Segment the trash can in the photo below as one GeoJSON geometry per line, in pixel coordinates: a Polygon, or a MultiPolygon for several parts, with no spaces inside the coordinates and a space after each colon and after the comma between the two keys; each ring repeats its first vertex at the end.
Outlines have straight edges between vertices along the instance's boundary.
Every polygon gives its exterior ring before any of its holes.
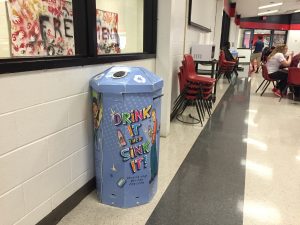
{"type": "Polygon", "coordinates": [[[101,203],[123,208],[127,208],[147,203],[152,199],[157,189],[157,176],[158,172],[160,127],[161,103],[163,80],[146,69],[139,67],[114,66],[94,77],[90,82],[92,90],[92,104],[94,128],[95,169],[96,173],[97,195],[101,203]]]}

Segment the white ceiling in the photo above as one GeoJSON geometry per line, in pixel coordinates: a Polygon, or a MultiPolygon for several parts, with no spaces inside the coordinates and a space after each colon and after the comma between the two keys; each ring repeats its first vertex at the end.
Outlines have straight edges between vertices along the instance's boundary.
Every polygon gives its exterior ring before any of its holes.
{"type": "Polygon", "coordinates": [[[296,10],[300,10],[300,0],[235,0],[232,2],[236,2],[236,8],[237,14],[241,14],[241,17],[253,17],[258,16],[258,13],[261,12],[269,11],[278,9],[279,10],[277,13],[269,14],[267,15],[273,15],[288,14],[292,13],[296,10]],[[275,3],[280,3],[281,1],[284,5],[263,9],[258,9],[258,7],[275,3]]]}

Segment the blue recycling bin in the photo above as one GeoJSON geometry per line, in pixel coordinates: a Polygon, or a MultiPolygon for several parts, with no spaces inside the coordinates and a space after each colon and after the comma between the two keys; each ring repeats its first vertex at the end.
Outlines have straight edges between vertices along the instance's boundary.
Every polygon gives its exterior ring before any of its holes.
{"type": "Polygon", "coordinates": [[[123,208],[127,208],[147,203],[152,199],[157,189],[157,182],[159,155],[160,121],[161,111],[161,98],[162,94],[163,80],[154,74],[144,68],[138,67],[114,66],[96,76],[91,79],[90,84],[92,91],[92,101],[94,132],[95,166],[96,175],[97,193],[98,198],[102,203],[123,208]]]}

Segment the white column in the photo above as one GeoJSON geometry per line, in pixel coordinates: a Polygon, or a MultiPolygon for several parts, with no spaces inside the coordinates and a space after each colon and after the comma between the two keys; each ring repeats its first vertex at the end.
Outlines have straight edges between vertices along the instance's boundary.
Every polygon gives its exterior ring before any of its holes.
{"type": "Polygon", "coordinates": [[[295,55],[296,54],[300,53],[300,30],[292,30],[288,31],[287,45],[289,49],[289,51],[294,51],[295,55]]]}
{"type": "Polygon", "coordinates": [[[162,1],[158,1],[158,12],[157,35],[157,47],[156,70],[156,74],[160,76],[164,80],[164,84],[163,91],[164,95],[162,99],[161,120],[161,136],[167,136],[169,132],[170,128],[170,121],[171,99],[171,83],[172,79],[171,74],[171,16],[172,0],[164,0],[162,1]]]}
{"type": "Polygon", "coordinates": [[[214,33],[214,43],[216,48],[215,51],[215,58],[218,58],[220,49],[221,34],[222,28],[222,20],[223,14],[224,4],[223,0],[219,0],[217,1],[216,14],[216,21],[214,33]]]}

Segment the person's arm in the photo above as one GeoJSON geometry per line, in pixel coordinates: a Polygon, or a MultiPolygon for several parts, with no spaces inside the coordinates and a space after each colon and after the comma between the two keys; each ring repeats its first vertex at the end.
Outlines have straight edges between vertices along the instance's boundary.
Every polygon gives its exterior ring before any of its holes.
{"type": "Polygon", "coordinates": [[[293,51],[289,56],[288,60],[287,60],[283,57],[284,58],[280,61],[282,66],[287,67],[289,67],[291,63],[293,55],[293,51]]]}

